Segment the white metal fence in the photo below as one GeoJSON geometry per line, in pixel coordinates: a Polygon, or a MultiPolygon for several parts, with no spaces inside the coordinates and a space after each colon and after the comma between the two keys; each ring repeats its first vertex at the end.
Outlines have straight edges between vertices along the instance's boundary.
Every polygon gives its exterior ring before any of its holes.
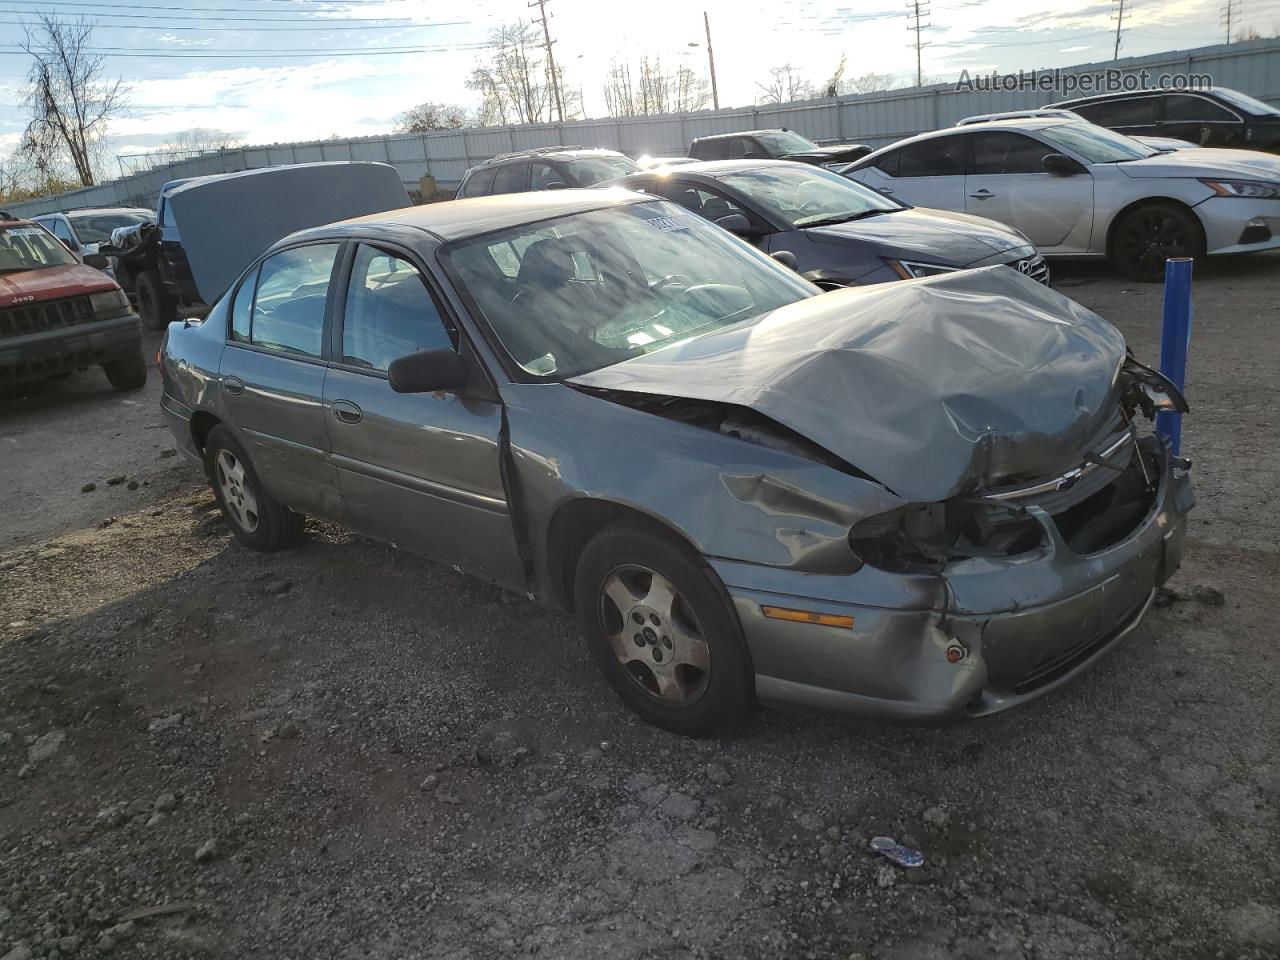
{"type": "MultiPolygon", "coordinates": [[[[169,180],[294,163],[342,160],[371,160],[392,163],[411,189],[428,173],[445,189],[456,186],[467,168],[496,154],[538,146],[574,144],[615,149],[634,156],[684,155],[692,137],[750,129],[785,126],[817,141],[866,143],[877,147],[917,133],[951,125],[964,116],[1039,106],[1066,97],[1064,93],[1032,90],[1001,92],[961,91],[949,84],[775,105],[651,117],[585,120],[571,123],[497,127],[237,148],[176,162],[98,186],[7,206],[10,213],[27,216],[67,209],[106,206],[153,206],[161,186],[169,180]]],[[[1063,68],[1063,75],[1097,74],[1110,68],[1129,74],[1207,73],[1215,85],[1233,88],[1271,103],[1280,103],[1280,39],[1267,39],[1063,68]]]]}

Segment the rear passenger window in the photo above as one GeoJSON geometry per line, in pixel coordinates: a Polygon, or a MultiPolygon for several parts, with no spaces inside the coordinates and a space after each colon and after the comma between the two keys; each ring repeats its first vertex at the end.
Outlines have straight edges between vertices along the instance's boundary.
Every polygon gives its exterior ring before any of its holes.
{"type": "Polygon", "coordinates": [[[408,260],[371,246],[360,245],[353,267],[343,321],[343,363],[385,372],[392,361],[419,351],[435,349],[454,349],[455,345],[417,268],[408,260]]]}
{"type": "Polygon", "coordinates": [[[526,191],[528,187],[529,167],[528,163],[515,163],[502,166],[497,169],[494,176],[493,189],[493,194],[503,194],[526,191]]]}
{"type": "Polygon", "coordinates": [[[728,159],[728,140],[720,139],[699,142],[695,144],[692,154],[699,159],[710,160],[728,159]]]}
{"type": "Polygon", "coordinates": [[[1155,123],[1158,104],[1158,97],[1142,97],[1134,99],[1110,101],[1087,106],[1084,115],[1093,122],[1105,127],[1116,127],[1150,125],[1155,123]]]}
{"type": "Polygon", "coordinates": [[[256,267],[244,280],[236,293],[231,310],[231,340],[239,342],[250,342],[250,325],[253,300],[259,271],[256,267]]]}
{"type": "Polygon", "coordinates": [[[315,358],[321,357],[324,313],[331,274],[339,244],[317,244],[283,251],[268,258],[261,264],[251,319],[250,340],[255,346],[315,358]]]}
{"type": "Polygon", "coordinates": [[[950,136],[929,139],[904,146],[899,152],[897,177],[923,177],[959,175],[963,173],[963,137],[950,136]]]}
{"type": "Polygon", "coordinates": [[[478,170],[468,178],[462,192],[463,197],[488,196],[492,191],[494,172],[491,168],[486,170],[478,170]]]}

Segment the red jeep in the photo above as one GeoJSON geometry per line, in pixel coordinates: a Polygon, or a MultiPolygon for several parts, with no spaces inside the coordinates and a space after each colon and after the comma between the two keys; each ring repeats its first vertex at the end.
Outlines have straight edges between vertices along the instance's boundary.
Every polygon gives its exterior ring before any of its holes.
{"type": "Polygon", "coordinates": [[[146,380],[146,364],[142,349],[140,324],[120,286],[105,274],[82,263],[51,233],[38,224],[0,214],[0,388],[21,382],[59,377],[90,366],[101,365],[113,388],[128,391],[142,387],[146,380]]]}

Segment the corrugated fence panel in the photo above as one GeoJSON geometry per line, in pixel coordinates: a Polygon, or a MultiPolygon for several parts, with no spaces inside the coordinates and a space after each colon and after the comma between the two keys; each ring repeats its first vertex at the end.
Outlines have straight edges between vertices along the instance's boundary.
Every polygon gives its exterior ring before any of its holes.
{"type": "MultiPolygon", "coordinates": [[[[634,156],[684,154],[692,137],[783,125],[815,140],[862,142],[878,147],[910,135],[950,125],[967,116],[1040,106],[1073,96],[1068,90],[957,91],[952,83],[929,87],[856,95],[797,104],[751,107],[656,117],[597,119],[562,124],[546,124],[263,146],[226,150],[161,167],[98,186],[57,196],[10,204],[7,209],[19,216],[92,206],[153,205],[161,185],[169,180],[283,164],[353,159],[393,162],[408,185],[429,171],[445,190],[457,185],[467,168],[497,154],[533,147],[569,144],[616,149],[634,156]]],[[[1094,74],[1113,69],[1127,73],[1148,70],[1154,83],[1167,73],[1208,73],[1216,85],[1233,88],[1274,104],[1280,104],[1280,39],[1267,39],[1064,68],[1063,74],[1094,74]]]]}

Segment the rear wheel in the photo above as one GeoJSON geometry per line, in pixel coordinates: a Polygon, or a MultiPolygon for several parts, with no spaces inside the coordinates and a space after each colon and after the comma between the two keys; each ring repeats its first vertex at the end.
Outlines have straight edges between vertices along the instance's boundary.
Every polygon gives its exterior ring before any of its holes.
{"type": "Polygon", "coordinates": [[[103,370],[113,388],[117,391],[129,391],[139,389],[145,385],[147,377],[147,370],[145,357],[140,346],[136,354],[125,357],[103,364],[103,370]]]}
{"type": "Polygon", "coordinates": [[[1112,243],[1112,255],[1120,269],[1130,278],[1144,282],[1157,282],[1163,279],[1166,259],[1181,257],[1200,257],[1204,252],[1204,242],[1202,228],[1196,216],[1187,209],[1173,203],[1154,202],[1141,205],[1126,213],[1116,225],[1112,243]]]}
{"type": "Polygon", "coordinates": [[[137,275],[135,283],[138,311],[143,324],[150,330],[163,330],[172,322],[177,319],[177,305],[165,288],[157,270],[147,270],[137,275]]]}
{"type": "Polygon", "coordinates": [[[576,576],[576,604],[587,645],[608,682],[627,705],[648,722],[680,734],[700,737],[730,731],[744,719],[752,703],[753,679],[737,619],[714,575],[690,549],[663,531],[628,520],[611,526],[591,540],[582,553],[576,576]]]}
{"type": "Polygon", "coordinates": [[[242,544],[257,551],[270,552],[292,545],[302,536],[304,518],[273,499],[265,490],[241,445],[225,426],[217,425],[209,432],[205,447],[205,465],[216,500],[233,533],[242,544]]]}

